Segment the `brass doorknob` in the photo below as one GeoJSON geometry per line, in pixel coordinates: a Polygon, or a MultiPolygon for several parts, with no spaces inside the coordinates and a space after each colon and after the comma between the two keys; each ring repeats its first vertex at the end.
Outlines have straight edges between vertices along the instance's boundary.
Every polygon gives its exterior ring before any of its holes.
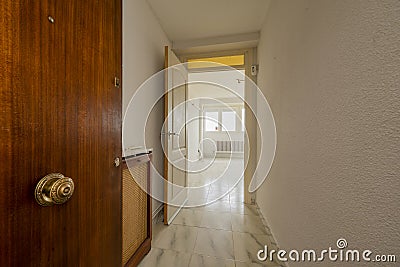
{"type": "Polygon", "coordinates": [[[35,198],[38,204],[44,206],[50,206],[54,204],[62,204],[69,200],[72,195],[74,191],[74,184],[72,179],[65,176],[59,173],[51,173],[42,178],[37,185],[35,191],[35,198]]]}

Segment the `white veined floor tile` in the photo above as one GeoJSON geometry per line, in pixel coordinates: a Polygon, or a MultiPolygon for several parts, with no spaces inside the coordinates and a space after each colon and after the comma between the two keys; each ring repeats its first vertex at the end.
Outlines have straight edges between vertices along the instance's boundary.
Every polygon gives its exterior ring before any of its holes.
{"type": "Polygon", "coordinates": [[[198,232],[198,237],[195,244],[194,253],[211,256],[213,256],[224,259],[234,259],[233,244],[233,239],[231,231],[219,230],[200,228],[198,232]]]}
{"type": "Polygon", "coordinates": [[[192,252],[196,241],[197,233],[199,228],[187,226],[179,225],[171,225],[161,231],[152,243],[152,246],[163,249],[170,249],[178,251],[188,252],[192,252]]]}
{"type": "Polygon", "coordinates": [[[230,214],[226,213],[222,213],[214,211],[205,211],[200,226],[201,227],[209,228],[214,229],[218,229],[232,231],[231,218],[230,214]]]}

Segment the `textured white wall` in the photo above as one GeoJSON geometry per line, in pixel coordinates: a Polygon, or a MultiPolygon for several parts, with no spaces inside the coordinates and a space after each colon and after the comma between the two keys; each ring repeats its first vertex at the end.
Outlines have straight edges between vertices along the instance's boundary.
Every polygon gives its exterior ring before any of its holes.
{"type": "MultiPolygon", "coordinates": [[[[123,111],[126,112],[130,100],[134,93],[143,82],[159,71],[163,69],[164,65],[164,46],[171,44],[145,0],[123,0],[123,111]]],[[[155,166],[159,172],[163,173],[163,154],[160,141],[160,135],[163,117],[159,115],[164,113],[164,104],[160,102],[153,111],[148,122],[146,132],[146,146],[154,148],[153,161],[155,166]]],[[[127,110],[133,114],[133,118],[137,119],[144,116],[143,111],[147,105],[152,104],[164,90],[163,80],[159,80],[159,86],[148,92],[147,103],[140,103],[144,106],[131,107],[127,110]]],[[[127,147],[142,145],[144,129],[131,125],[124,133],[124,142],[127,147]]],[[[163,183],[156,183],[154,178],[152,186],[153,193],[159,196],[163,196],[163,183]]],[[[162,204],[153,200],[153,211],[162,204]]]]}
{"type": "MultiPolygon", "coordinates": [[[[268,99],[276,120],[278,142],[275,161],[267,180],[257,192],[257,202],[268,221],[281,249],[324,249],[335,245],[336,240],[341,237],[347,238],[349,248],[370,249],[378,253],[390,253],[400,255],[400,33],[400,1],[332,0],[295,1],[275,0],[271,4],[267,18],[263,27],[258,51],[260,68],[258,83],[268,99]]],[[[378,266],[370,263],[330,263],[326,259],[322,266],[378,266]]],[[[310,266],[309,263],[290,263],[290,266],[310,266]]],[[[398,266],[384,264],[379,266],[398,266]]]]}
{"type": "Polygon", "coordinates": [[[189,78],[191,94],[191,98],[229,98],[238,96],[244,99],[244,70],[230,70],[226,71],[202,72],[190,73],[189,78]],[[241,83],[238,83],[237,79],[241,80],[241,83]]]}

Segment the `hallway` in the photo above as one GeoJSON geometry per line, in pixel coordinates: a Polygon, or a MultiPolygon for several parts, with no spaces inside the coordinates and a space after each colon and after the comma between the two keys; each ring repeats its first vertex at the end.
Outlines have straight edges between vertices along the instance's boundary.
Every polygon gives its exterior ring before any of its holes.
{"type": "MultiPolygon", "coordinates": [[[[276,248],[270,229],[260,216],[256,205],[248,205],[243,203],[244,190],[243,179],[235,179],[235,174],[241,174],[243,170],[243,159],[215,159],[209,167],[201,172],[189,175],[189,186],[196,186],[208,185],[197,189],[194,194],[189,194],[189,205],[202,205],[198,207],[185,208],[181,210],[170,226],[165,226],[161,221],[153,226],[153,236],[152,249],[139,266],[259,266],[260,261],[257,260],[257,253],[265,244],[270,248],[276,248]],[[228,194],[229,184],[233,185],[238,183],[228,194]],[[204,203],[212,203],[205,206],[204,203]]],[[[281,266],[275,263],[266,262],[267,266],[281,266]]]]}
{"type": "Polygon", "coordinates": [[[31,266],[178,267],[182,266],[359,267],[400,267],[400,0],[142,0],[34,1],[6,0],[0,2],[0,80],[2,85],[0,96],[1,115],[0,120],[0,217],[0,266],[31,266]]]}
{"type": "MultiPolygon", "coordinates": [[[[322,251],[329,247],[337,248],[337,239],[346,238],[350,248],[370,249],[375,253],[399,254],[399,218],[398,214],[400,181],[398,160],[399,134],[399,42],[400,38],[399,1],[356,1],[352,0],[336,1],[264,1],[226,1],[144,0],[140,1],[125,1],[124,18],[124,105],[125,111],[132,96],[141,88],[141,83],[164,67],[164,46],[169,46],[184,63],[189,59],[222,56],[221,51],[230,56],[240,51],[251,53],[253,73],[249,72],[269,104],[276,124],[276,156],[267,176],[257,173],[257,178],[267,180],[256,190],[255,206],[246,206],[236,199],[241,197],[233,192],[214,204],[183,210],[168,228],[160,223],[154,226],[152,249],[140,266],[237,266],[256,265],[256,250],[271,241],[268,230],[260,230],[261,235],[254,233],[254,229],[262,229],[259,214],[263,214],[281,249],[312,249],[322,251]],[[240,219],[244,223],[242,229],[238,227],[240,219]]],[[[256,143],[250,148],[258,154],[251,163],[257,162],[262,152],[272,151],[271,135],[260,135],[270,127],[259,127],[256,136],[250,139],[256,143]],[[260,144],[271,145],[264,149],[260,144]]],[[[201,205],[219,195],[219,191],[214,185],[189,193],[188,205],[201,205]]],[[[164,168],[159,131],[151,130],[145,135],[154,150],[154,164],[161,173],[164,168]]],[[[366,266],[364,262],[339,263],[326,259],[320,266],[366,266]]],[[[140,128],[129,136],[129,145],[141,146],[142,132],[140,128]]],[[[155,99],[165,91],[161,79],[155,91],[148,90],[148,99],[155,99]]],[[[161,115],[149,122],[150,129],[158,129],[164,120],[161,115]]],[[[269,121],[260,115],[264,110],[258,97],[255,112],[261,122],[269,121]]],[[[310,267],[310,262],[289,261],[287,266],[310,267]]],[[[163,185],[153,183],[153,188],[162,201],[163,185]]],[[[153,201],[153,215],[162,208],[162,203],[153,201]]],[[[191,186],[201,186],[201,180],[191,182],[191,186]]],[[[163,114],[162,105],[154,114],[163,114]]],[[[132,114],[141,108],[134,108],[132,114]]],[[[222,182],[220,190],[225,190],[222,182]]]]}

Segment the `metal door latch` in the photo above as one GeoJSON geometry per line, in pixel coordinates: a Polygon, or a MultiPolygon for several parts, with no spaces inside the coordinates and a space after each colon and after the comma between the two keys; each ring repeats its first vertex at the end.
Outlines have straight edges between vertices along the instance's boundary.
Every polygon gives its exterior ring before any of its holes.
{"type": "Polygon", "coordinates": [[[120,88],[120,79],[117,77],[115,77],[114,81],[114,85],[116,88],[120,88]]]}

